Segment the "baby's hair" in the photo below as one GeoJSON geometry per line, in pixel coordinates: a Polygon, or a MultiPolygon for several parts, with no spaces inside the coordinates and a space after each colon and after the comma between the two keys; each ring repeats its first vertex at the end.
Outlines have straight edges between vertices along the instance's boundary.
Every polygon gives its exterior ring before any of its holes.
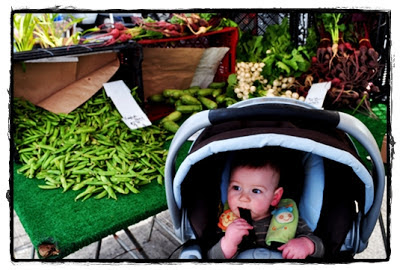
{"type": "Polygon", "coordinates": [[[277,148],[270,148],[252,149],[248,149],[237,151],[235,154],[231,164],[231,170],[232,170],[238,167],[263,168],[269,165],[275,172],[281,173],[280,158],[279,152],[275,149],[277,148]]]}

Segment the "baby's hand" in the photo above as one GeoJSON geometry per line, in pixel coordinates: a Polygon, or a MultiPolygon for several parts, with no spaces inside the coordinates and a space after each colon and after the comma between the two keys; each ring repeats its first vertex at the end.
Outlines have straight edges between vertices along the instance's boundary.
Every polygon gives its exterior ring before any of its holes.
{"type": "Polygon", "coordinates": [[[249,230],[253,229],[253,227],[246,222],[246,220],[242,218],[239,218],[235,220],[227,227],[225,234],[225,235],[221,240],[221,248],[224,254],[225,258],[232,258],[235,253],[236,253],[238,245],[241,243],[243,236],[248,235],[249,235],[249,230]]]}
{"type": "Polygon", "coordinates": [[[282,257],[285,259],[304,259],[308,256],[314,253],[314,243],[309,239],[305,237],[301,237],[299,238],[291,239],[290,241],[283,245],[278,248],[278,250],[282,251],[282,257]]]}

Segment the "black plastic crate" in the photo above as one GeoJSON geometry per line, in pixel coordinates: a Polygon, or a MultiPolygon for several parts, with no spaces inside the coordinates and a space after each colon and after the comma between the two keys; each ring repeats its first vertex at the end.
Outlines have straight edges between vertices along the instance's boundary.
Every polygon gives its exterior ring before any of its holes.
{"type": "Polygon", "coordinates": [[[116,44],[111,46],[85,45],[75,45],[62,47],[50,48],[45,49],[41,48],[34,49],[30,51],[18,52],[12,53],[12,62],[14,63],[51,57],[68,56],[77,56],[85,54],[94,54],[102,52],[117,52],[117,55],[120,61],[120,67],[110,80],[110,81],[117,80],[123,80],[130,89],[137,87],[137,92],[140,98],[143,99],[142,63],[143,57],[142,46],[134,41],[129,41],[131,42],[116,44]]]}

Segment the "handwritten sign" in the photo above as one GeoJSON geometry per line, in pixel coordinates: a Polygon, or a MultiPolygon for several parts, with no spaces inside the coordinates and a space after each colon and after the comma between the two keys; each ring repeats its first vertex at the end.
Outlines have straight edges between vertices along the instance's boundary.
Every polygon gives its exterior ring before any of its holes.
{"type": "Polygon", "coordinates": [[[308,92],[305,102],[314,106],[317,108],[322,108],[327,92],[331,87],[331,82],[324,82],[322,83],[316,83],[312,85],[308,92]]]}
{"type": "Polygon", "coordinates": [[[148,126],[152,124],[146,115],[137,103],[133,97],[130,90],[122,80],[111,82],[103,84],[106,93],[112,100],[122,117],[123,122],[131,129],[136,129],[148,126]]]}

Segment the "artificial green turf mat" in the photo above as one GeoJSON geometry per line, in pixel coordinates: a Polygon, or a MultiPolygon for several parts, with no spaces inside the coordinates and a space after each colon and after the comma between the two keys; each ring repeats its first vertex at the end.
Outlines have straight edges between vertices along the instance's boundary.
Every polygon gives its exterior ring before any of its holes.
{"type": "MultiPolygon", "coordinates": [[[[167,205],[164,185],[159,185],[156,181],[140,187],[141,193],[135,194],[131,193],[127,195],[118,194],[118,200],[103,198],[99,200],[91,198],[85,201],[79,200],[75,202],[75,197],[84,190],[77,191],[69,190],[62,194],[62,189],[48,190],[39,189],[38,184],[44,184],[44,180],[30,179],[16,172],[20,165],[13,163],[13,206],[32,243],[36,249],[43,243],[55,244],[61,254],[49,258],[62,258],[94,242],[167,209],[167,205]]],[[[192,143],[186,141],[180,149],[176,161],[177,168],[186,156],[192,143]]],[[[170,142],[169,140],[164,147],[169,148],[170,142]]]]}
{"type": "Polygon", "coordinates": [[[13,195],[13,206],[33,244],[35,248],[44,243],[54,243],[61,253],[54,258],[61,258],[109,235],[167,209],[164,185],[160,185],[155,181],[150,184],[141,187],[141,193],[137,194],[120,195],[117,200],[103,198],[99,200],[91,198],[85,201],[79,200],[75,202],[74,199],[81,191],[70,190],[62,194],[62,189],[48,190],[42,190],[36,185],[43,184],[43,180],[29,179],[16,172],[19,166],[14,164],[13,195]]]}
{"type": "MultiPolygon", "coordinates": [[[[376,104],[372,104],[371,108],[377,117],[376,119],[370,117],[364,114],[357,112],[353,113],[350,109],[346,109],[342,111],[354,116],[362,122],[370,131],[378,145],[379,149],[381,148],[383,139],[385,134],[389,134],[389,130],[388,130],[390,123],[387,122],[388,114],[387,107],[385,104],[376,104]]],[[[365,149],[361,145],[361,144],[354,140],[354,144],[358,151],[359,155],[369,169],[371,169],[371,164],[366,157],[369,155],[365,149]]]]}

